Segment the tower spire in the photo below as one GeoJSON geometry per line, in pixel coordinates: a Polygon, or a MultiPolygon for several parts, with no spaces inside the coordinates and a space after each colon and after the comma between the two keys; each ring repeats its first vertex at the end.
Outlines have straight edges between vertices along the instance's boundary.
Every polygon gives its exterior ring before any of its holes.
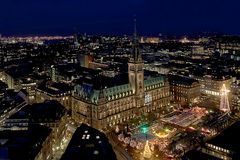
{"type": "Polygon", "coordinates": [[[141,62],[142,60],[142,59],[139,49],[139,44],[137,30],[137,23],[136,16],[134,16],[134,27],[133,42],[133,56],[132,54],[133,58],[133,61],[136,62],[141,62]]]}
{"type": "MultiPolygon", "coordinates": [[[[144,65],[139,49],[139,44],[137,34],[136,19],[134,16],[134,30],[132,40],[132,52],[130,57],[130,61],[128,64],[128,71],[129,81],[132,87],[133,93],[137,95],[138,96],[142,95],[144,92],[144,65]]],[[[144,104],[140,104],[141,102],[139,101],[137,105],[137,106],[141,106],[144,104]]]]}
{"type": "Polygon", "coordinates": [[[136,15],[134,18],[134,36],[133,34],[134,38],[133,36],[134,40],[135,45],[137,42],[138,37],[137,36],[137,24],[136,15]]]}

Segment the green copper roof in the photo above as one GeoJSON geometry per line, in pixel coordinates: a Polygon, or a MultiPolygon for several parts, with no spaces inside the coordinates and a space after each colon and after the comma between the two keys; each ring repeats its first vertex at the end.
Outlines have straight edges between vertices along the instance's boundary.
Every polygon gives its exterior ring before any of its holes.
{"type": "Polygon", "coordinates": [[[164,77],[160,76],[160,77],[151,78],[144,80],[144,86],[146,87],[158,84],[164,84],[164,77]]]}

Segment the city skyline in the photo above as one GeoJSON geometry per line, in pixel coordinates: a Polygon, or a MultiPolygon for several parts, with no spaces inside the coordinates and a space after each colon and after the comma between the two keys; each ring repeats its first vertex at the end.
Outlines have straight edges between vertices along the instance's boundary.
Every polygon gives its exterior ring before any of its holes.
{"type": "Polygon", "coordinates": [[[167,1],[153,1],[150,3],[144,0],[136,1],[137,0],[130,1],[112,2],[108,0],[99,2],[95,0],[87,1],[80,1],[72,0],[69,2],[63,0],[57,1],[56,0],[50,1],[43,0],[39,2],[27,0],[19,2],[15,0],[0,2],[0,6],[4,6],[0,12],[1,16],[0,23],[0,33],[4,36],[11,36],[18,35],[22,36],[33,35],[69,35],[77,32],[81,33],[107,35],[117,35],[132,34],[133,15],[137,14],[138,24],[138,30],[140,35],[157,35],[161,33],[164,35],[185,35],[203,33],[218,33],[239,35],[240,22],[236,21],[236,17],[240,16],[239,9],[239,2],[235,0],[231,0],[231,2],[225,0],[219,1],[214,0],[209,2],[206,0],[195,2],[187,0],[179,2],[175,0],[167,1]]]}
{"type": "Polygon", "coordinates": [[[237,19],[240,15],[240,3],[235,0],[197,0],[193,1],[187,0],[128,0],[116,1],[104,0],[100,1],[94,0],[43,0],[39,1],[29,0],[7,0],[0,2],[0,126],[0,159],[69,160],[87,159],[110,160],[157,160],[161,159],[182,160],[214,159],[233,160],[240,160],[240,29],[240,23],[237,19]]]}

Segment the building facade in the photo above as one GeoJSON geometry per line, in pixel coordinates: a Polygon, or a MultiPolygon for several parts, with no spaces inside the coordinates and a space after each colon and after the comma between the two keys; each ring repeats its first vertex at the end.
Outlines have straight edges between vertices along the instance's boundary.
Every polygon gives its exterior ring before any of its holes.
{"type": "MultiPolygon", "coordinates": [[[[217,107],[217,109],[220,105],[221,94],[221,90],[224,84],[229,91],[231,88],[231,84],[233,80],[231,77],[229,77],[215,78],[214,76],[210,75],[206,75],[202,77],[194,77],[194,79],[196,79],[200,82],[201,86],[201,94],[205,96],[208,100],[207,102],[213,107],[217,107]]],[[[229,103],[230,101],[230,107],[232,104],[232,94],[231,91],[228,95],[229,103]]]]}
{"type": "Polygon", "coordinates": [[[153,77],[144,77],[144,65],[141,54],[139,51],[137,35],[135,31],[134,35],[133,46],[133,53],[128,64],[128,77],[129,83],[115,86],[107,88],[94,89],[91,84],[79,84],[75,85],[73,93],[72,102],[72,117],[78,122],[83,122],[88,124],[95,128],[102,129],[107,129],[108,127],[112,127],[118,124],[127,123],[130,119],[152,112],[157,112],[157,109],[168,106],[170,102],[170,98],[169,85],[166,78],[162,76],[158,75],[153,77]]]}
{"type": "Polygon", "coordinates": [[[42,85],[38,86],[35,91],[36,92],[35,97],[36,103],[42,103],[48,100],[55,100],[57,101],[65,107],[66,109],[71,110],[71,104],[72,106],[71,99],[71,87],[64,83],[52,83],[54,84],[42,85]]]}
{"type": "Polygon", "coordinates": [[[234,83],[232,83],[231,87],[232,103],[231,101],[232,105],[232,109],[238,111],[240,110],[240,83],[236,82],[234,83]]]}
{"type": "Polygon", "coordinates": [[[196,102],[200,97],[201,96],[200,89],[200,83],[196,80],[189,78],[184,77],[176,75],[169,75],[168,79],[169,79],[170,86],[170,90],[173,100],[182,104],[188,104],[196,102]]]}

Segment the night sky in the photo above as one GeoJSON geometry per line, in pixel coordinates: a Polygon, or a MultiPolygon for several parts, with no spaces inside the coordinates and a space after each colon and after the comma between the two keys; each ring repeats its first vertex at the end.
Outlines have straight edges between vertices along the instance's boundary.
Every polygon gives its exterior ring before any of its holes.
{"type": "Polygon", "coordinates": [[[240,34],[240,0],[0,0],[0,33],[3,35],[65,35],[72,34],[75,32],[93,34],[128,34],[132,33],[133,19],[133,15],[137,14],[138,29],[140,34],[144,35],[173,34],[179,35],[188,34],[193,34],[205,32],[213,32],[231,34],[240,34]]]}

